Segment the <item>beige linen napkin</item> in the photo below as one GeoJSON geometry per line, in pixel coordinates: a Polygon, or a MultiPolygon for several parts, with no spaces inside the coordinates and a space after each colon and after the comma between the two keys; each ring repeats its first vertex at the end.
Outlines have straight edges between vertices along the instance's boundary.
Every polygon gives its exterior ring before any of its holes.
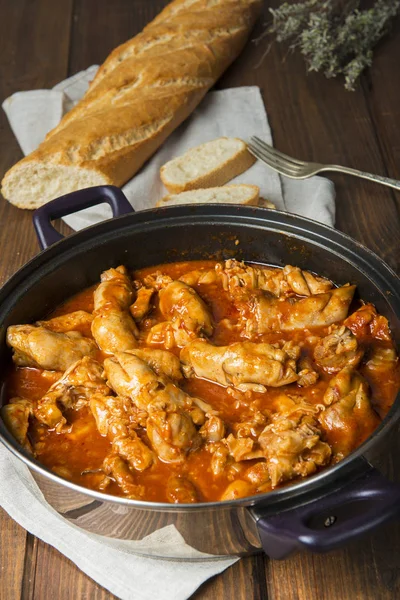
{"type": "MultiPolygon", "coordinates": [[[[160,544],[182,549],[186,554],[188,549],[183,538],[173,526],[166,527],[139,542],[121,542],[86,533],[63,519],[47,504],[27,468],[0,445],[0,505],[23,527],[64,554],[93,579],[123,600],[185,600],[208,578],[221,572],[236,561],[235,556],[231,559],[190,563],[157,560],[134,555],[146,546],[148,552],[156,551],[160,544]]],[[[272,137],[260,92],[257,87],[244,87],[209,93],[190,118],[183,123],[134,178],[122,188],[136,211],[152,207],[165,192],[159,177],[159,169],[162,164],[193,146],[220,136],[235,136],[246,140],[255,134],[272,144],[272,137]]],[[[62,82],[50,90],[39,90],[17,93],[4,101],[3,106],[13,130],[25,155],[34,150],[47,133],[84,93],[98,67],[94,66],[62,82]]],[[[279,208],[333,225],[335,211],[333,183],[319,176],[305,181],[294,181],[281,177],[259,161],[246,172],[237,178],[237,182],[258,184],[262,197],[270,200],[279,208]]],[[[77,230],[110,217],[110,213],[101,206],[78,213],[65,219],[70,226],[77,230]]],[[[207,557],[192,549],[192,557],[203,558],[207,557]]]]}

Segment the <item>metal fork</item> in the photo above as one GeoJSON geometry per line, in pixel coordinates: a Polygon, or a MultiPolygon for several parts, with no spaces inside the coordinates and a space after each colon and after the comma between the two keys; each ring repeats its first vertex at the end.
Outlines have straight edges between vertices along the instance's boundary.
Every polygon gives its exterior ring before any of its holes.
{"type": "Polygon", "coordinates": [[[333,171],[355,176],[378,183],[391,187],[400,191],[400,181],[382,176],[372,174],[355,169],[336,165],[326,165],[318,163],[302,161],[291,157],[277,150],[264,142],[259,138],[254,136],[248,144],[248,149],[253,155],[281,174],[293,179],[306,179],[318,173],[326,171],[333,171]]]}

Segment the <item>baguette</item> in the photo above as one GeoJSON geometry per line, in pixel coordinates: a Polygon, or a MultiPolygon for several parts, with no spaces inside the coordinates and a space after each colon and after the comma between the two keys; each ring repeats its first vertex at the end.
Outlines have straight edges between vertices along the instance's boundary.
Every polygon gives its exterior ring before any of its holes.
{"type": "Polygon", "coordinates": [[[19,162],[7,172],[2,182],[2,192],[5,198],[20,208],[37,208],[55,197],[86,187],[108,184],[120,186],[133,176],[179,124],[187,118],[210,88],[241,51],[262,6],[262,0],[174,0],[138,35],[113,51],[99,70],[84,97],[47,136],[37,149],[19,162]]]}
{"type": "Polygon", "coordinates": [[[219,186],[223,185],[249,168],[255,162],[255,158],[250,154],[245,143],[237,138],[221,137],[188,150],[185,154],[170,161],[161,167],[160,176],[165,186],[170,193],[178,193],[189,190],[219,186]]]}
{"type": "Polygon", "coordinates": [[[217,203],[230,204],[253,205],[257,205],[259,197],[259,190],[258,186],[245,184],[232,184],[224,186],[202,189],[192,190],[176,194],[167,195],[157,202],[156,207],[163,207],[177,205],[217,203]]]}

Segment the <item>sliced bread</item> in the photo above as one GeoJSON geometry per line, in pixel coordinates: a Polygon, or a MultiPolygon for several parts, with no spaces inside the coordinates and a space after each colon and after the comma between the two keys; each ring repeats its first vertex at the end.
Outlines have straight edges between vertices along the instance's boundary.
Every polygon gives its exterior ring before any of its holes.
{"type": "Polygon", "coordinates": [[[171,194],[164,197],[155,205],[158,207],[164,207],[174,205],[219,203],[250,205],[257,205],[259,197],[259,186],[243,184],[230,184],[232,185],[202,189],[193,190],[176,194],[171,194]]]}
{"type": "Polygon", "coordinates": [[[179,193],[189,190],[219,186],[223,185],[252,166],[256,159],[248,151],[246,143],[237,138],[221,137],[202,144],[189,150],[184,154],[171,160],[161,167],[160,176],[165,186],[170,193],[179,193]]]}

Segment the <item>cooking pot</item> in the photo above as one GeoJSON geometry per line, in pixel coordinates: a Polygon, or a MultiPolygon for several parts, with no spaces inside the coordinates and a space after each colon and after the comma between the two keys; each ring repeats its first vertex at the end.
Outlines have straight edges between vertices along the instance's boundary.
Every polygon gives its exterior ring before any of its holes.
{"type": "MultiPolygon", "coordinates": [[[[32,322],[44,316],[68,297],[98,281],[103,270],[121,264],[135,269],[172,261],[234,258],[276,266],[291,264],[313,271],[340,284],[355,283],[360,297],[375,304],[378,311],[389,319],[395,339],[400,340],[400,280],[380,258],[344,234],[315,222],[287,213],[255,207],[223,205],[179,206],[149,210],[135,213],[120,189],[110,186],[101,186],[72,193],[52,201],[36,211],[34,221],[42,252],[14,275],[0,291],[0,355],[3,366],[11,363],[11,354],[4,341],[8,325],[32,322]],[[51,220],[105,202],[111,206],[114,218],[65,238],[52,227],[51,220]]],[[[193,560],[250,554],[262,550],[271,558],[282,558],[301,548],[319,552],[333,549],[397,515],[400,508],[400,485],[390,481],[385,470],[385,456],[400,416],[400,395],[387,416],[369,439],[349,456],[337,464],[315,475],[268,493],[230,501],[180,505],[140,501],[112,496],[87,489],[60,478],[23,450],[0,421],[0,439],[10,451],[27,465],[48,503],[61,515],[75,525],[100,535],[139,542],[135,547],[138,553],[160,557],[193,560]],[[172,524],[188,544],[177,548],[162,542],[162,534],[156,549],[146,543],[146,536],[172,524]]]]}

